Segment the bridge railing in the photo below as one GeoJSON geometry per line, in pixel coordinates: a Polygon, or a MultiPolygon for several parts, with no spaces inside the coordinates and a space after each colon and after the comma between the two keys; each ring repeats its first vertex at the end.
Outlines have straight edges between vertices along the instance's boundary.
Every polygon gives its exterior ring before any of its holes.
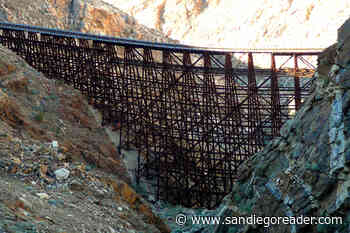
{"type": "Polygon", "coordinates": [[[218,205],[222,199],[231,189],[238,175],[237,168],[248,157],[260,150],[274,137],[278,136],[281,125],[299,109],[304,99],[308,96],[318,50],[307,51],[277,50],[272,51],[242,50],[233,51],[202,48],[122,39],[20,25],[0,23],[0,43],[14,51],[22,57],[31,65],[49,78],[62,80],[80,90],[88,97],[89,102],[101,110],[103,114],[103,124],[121,124],[120,137],[122,147],[136,148],[139,152],[137,175],[138,181],[147,182],[155,186],[154,193],[157,197],[179,204],[212,208],[218,205]],[[258,67],[253,64],[260,55],[269,67],[258,67]]]}

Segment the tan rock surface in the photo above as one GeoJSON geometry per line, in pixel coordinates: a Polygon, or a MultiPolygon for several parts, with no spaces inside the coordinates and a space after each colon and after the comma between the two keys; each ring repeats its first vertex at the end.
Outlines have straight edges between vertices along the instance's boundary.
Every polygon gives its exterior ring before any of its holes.
{"type": "Polygon", "coordinates": [[[244,1],[234,0],[208,0],[204,1],[198,0],[137,0],[133,1],[115,0],[104,0],[136,18],[138,22],[151,28],[158,29],[166,35],[183,43],[200,46],[235,48],[325,48],[337,41],[337,30],[350,15],[350,0],[343,0],[324,1],[320,0],[303,1],[289,0],[248,0],[244,1]]]}
{"type": "Polygon", "coordinates": [[[76,0],[72,1],[68,0],[35,0],[31,1],[17,0],[10,1],[4,0],[0,0],[0,21],[6,21],[14,23],[27,24],[46,27],[82,31],[96,34],[153,41],[162,42],[176,42],[164,36],[156,30],[150,29],[139,23],[136,20],[112,5],[103,2],[99,0],[87,0],[89,1],[76,0]]]}

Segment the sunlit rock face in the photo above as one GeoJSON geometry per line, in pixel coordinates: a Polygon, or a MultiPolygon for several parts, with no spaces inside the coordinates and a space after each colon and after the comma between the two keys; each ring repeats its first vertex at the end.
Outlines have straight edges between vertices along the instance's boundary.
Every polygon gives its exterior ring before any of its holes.
{"type": "MultiPolygon", "coordinates": [[[[285,123],[281,131],[281,137],[275,139],[260,152],[254,155],[241,166],[238,172],[240,177],[233,190],[225,199],[220,207],[221,217],[244,216],[256,216],[297,217],[301,216],[318,217],[342,217],[342,224],[295,224],[270,224],[269,231],[277,233],[284,232],[350,232],[350,92],[350,18],[338,31],[338,41],[319,56],[318,70],[315,74],[317,78],[312,95],[306,101],[300,111],[297,112],[295,118],[285,123]]],[[[207,232],[266,232],[266,224],[238,225],[221,225],[207,227],[207,232]]]]}
{"type": "Polygon", "coordinates": [[[128,38],[160,42],[167,42],[176,43],[177,41],[168,38],[158,31],[147,27],[139,23],[132,17],[115,7],[100,0],[34,0],[30,1],[16,0],[9,1],[5,0],[0,0],[0,21],[7,21],[13,23],[27,24],[31,25],[54,28],[78,31],[110,36],[128,38]]]}
{"type": "Polygon", "coordinates": [[[166,35],[183,43],[201,46],[236,48],[310,48],[320,47],[324,48],[336,41],[336,31],[350,14],[350,2],[341,0],[328,1],[314,0],[307,1],[285,0],[178,0],[136,0],[132,1],[116,0],[104,0],[135,17],[138,22],[151,28],[158,29],[166,35]]]}

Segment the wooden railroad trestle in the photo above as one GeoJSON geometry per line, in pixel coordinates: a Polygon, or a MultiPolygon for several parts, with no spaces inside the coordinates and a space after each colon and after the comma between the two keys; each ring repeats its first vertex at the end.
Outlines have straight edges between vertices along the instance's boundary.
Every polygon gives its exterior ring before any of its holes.
{"type": "Polygon", "coordinates": [[[319,50],[217,50],[180,45],[157,43],[92,35],[74,32],[5,23],[0,23],[0,43],[17,53],[36,69],[52,79],[62,80],[78,89],[87,96],[90,102],[103,112],[103,125],[119,122],[121,126],[121,145],[137,148],[139,152],[139,163],[136,173],[138,181],[149,182],[155,186],[155,195],[159,198],[190,207],[196,206],[214,208],[231,189],[237,177],[237,167],[248,157],[262,149],[264,145],[274,137],[278,136],[281,125],[292,116],[291,112],[299,109],[304,98],[308,96],[317,57],[319,50]],[[260,56],[271,61],[269,67],[261,68],[254,66],[255,58],[260,56]],[[237,66],[237,54],[246,61],[237,66]]]}

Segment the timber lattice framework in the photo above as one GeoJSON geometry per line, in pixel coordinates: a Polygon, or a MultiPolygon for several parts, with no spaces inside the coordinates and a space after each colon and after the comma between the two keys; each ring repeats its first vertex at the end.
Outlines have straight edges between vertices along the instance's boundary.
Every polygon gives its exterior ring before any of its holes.
{"type": "Polygon", "coordinates": [[[246,50],[212,49],[99,36],[75,32],[4,23],[0,23],[0,43],[17,53],[36,69],[45,74],[48,78],[62,80],[78,89],[88,97],[88,101],[103,112],[103,125],[120,123],[120,142],[123,147],[136,148],[138,152],[138,167],[135,171],[139,181],[147,182],[155,186],[154,194],[159,198],[190,207],[201,207],[214,208],[231,189],[237,177],[237,167],[248,157],[262,149],[266,142],[279,135],[279,129],[284,122],[292,117],[294,111],[300,108],[303,100],[308,95],[315,66],[316,57],[321,50],[246,50]],[[254,67],[254,62],[259,58],[269,63],[267,68],[254,67]],[[238,57],[244,61],[239,63],[238,57]]]}

